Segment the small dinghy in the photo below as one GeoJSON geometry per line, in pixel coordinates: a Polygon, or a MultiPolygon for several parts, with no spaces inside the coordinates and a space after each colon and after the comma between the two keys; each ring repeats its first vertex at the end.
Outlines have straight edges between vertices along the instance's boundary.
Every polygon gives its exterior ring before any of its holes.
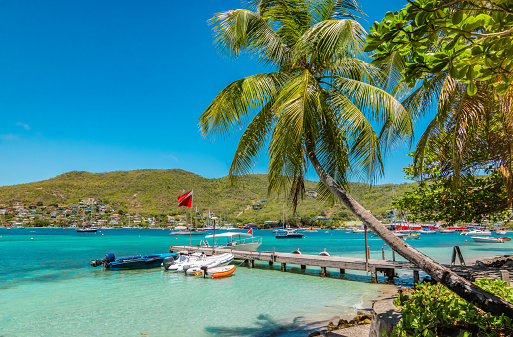
{"type": "Polygon", "coordinates": [[[194,275],[197,276],[201,276],[205,277],[210,276],[211,279],[225,277],[230,275],[235,271],[236,267],[235,265],[228,265],[224,266],[211,268],[208,268],[202,267],[201,270],[195,272],[194,275]]]}

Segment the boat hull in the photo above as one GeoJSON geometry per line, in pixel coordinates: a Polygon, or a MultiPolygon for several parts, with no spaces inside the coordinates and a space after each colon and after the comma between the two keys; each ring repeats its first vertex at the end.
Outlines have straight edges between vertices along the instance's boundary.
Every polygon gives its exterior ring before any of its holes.
{"type": "Polygon", "coordinates": [[[211,279],[225,277],[230,275],[235,271],[236,267],[235,265],[229,265],[231,266],[219,267],[210,269],[208,272],[210,275],[211,279]]]}
{"type": "Polygon", "coordinates": [[[284,234],[282,235],[278,234],[274,237],[277,239],[299,239],[303,238],[304,235],[300,233],[291,233],[293,234],[287,233],[289,234],[284,234]]]}
{"type": "Polygon", "coordinates": [[[484,243],[502,243],[504,242],[503,239],[499,238],[484,237],[476,236],[475,237],[471,237],[475,242],[484,243]]]}
{"type": "Polygon", "coordinates": [[[169,253],[165,254],[158,254],[143,256],[136,256],[117,259],[113,261],[104,263],[105,269],[114,270],[143,269],[156,268],[160,267],[163,262],[164,258],[171,257],[177,255],[177,253],[169,253]]]}

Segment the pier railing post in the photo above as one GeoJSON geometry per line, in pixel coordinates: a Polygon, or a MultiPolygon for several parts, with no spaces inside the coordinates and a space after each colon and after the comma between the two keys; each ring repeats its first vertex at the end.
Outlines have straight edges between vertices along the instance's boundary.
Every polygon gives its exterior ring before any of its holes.
{"type": "Polygon", "coordinates": [[[382,259],[385,260],[385,250],[383,246],[382,249],[382,259]]]}

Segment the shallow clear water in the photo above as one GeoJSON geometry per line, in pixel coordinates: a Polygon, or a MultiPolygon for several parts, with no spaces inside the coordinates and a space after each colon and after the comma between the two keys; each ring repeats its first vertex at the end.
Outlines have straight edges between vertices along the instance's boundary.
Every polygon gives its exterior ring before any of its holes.
{"type": "MultiPolygon", "coordinates": [[[[278,272],[279,266],[271,267],[261,263],[254,269],[239,267],[231,277],[213,280],[190,277],[157,269],[137,271],[107,271],[89,266],[89,260],[102,257],[109,252],[115,253],[116,257],[167,252],[170,245],[189,245],[189,237],[169,236],[169,230],[103,230],[97,233],[78,233],[70,229],[0,229],[0,336],[139,336],[144,333],[150,336],[291,336],[308,331],[308,325],[335,317],[352,314],[367,301],[375,297],[386,286],[369,284],[370,276],[348,270],[346,275],[340,276],[337,270],[330,270],[327,278],[318,277],[319,268],[310,268],[303,273],[298,266],[291,266],[288,273],[278,272]]],[[[255,235],[264,237],[260,250],[291,252],[298,248],[304,253],[317,254],[325,249],[332,255],[364,257],[364,235],[337,231],[306,233],[304,239],[275,239],[271,231],[255,231],[255,235]]],[[[423,235],[411,244],[440,262],[449,263],[453,245],[459,245],[466,259],[512,253],[513,244],[478,244],[459,234],[423,235]]],[[[381,258],[382,241],[375,237],[369,237],[372,258],[381,258]]],[[[406,284],[412,281],[409,273],[403,273],[398,283],[406,284]]],[[[197,244],[202,237],[192,237],[192,243],[197,244]]],[[[391,259],[391,251],[386,247],[386,258],[391,259]]]]}

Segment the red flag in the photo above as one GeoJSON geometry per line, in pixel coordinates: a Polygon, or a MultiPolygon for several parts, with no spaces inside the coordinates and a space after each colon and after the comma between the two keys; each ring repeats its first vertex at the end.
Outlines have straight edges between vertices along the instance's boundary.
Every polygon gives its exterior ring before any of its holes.
{"type": "Polygon", "coordinates": [[[192,201],[193,189],[185,194],[177,198],[179,202],[178,207],[183,206],[187,207],[191,207],[192,203],[192,201]]]}
{"type": "Polygon", "coordinates": [[[248,234],[252,234],[253,232],[252,228],[249,228],[248,233],[248,234]]]}

